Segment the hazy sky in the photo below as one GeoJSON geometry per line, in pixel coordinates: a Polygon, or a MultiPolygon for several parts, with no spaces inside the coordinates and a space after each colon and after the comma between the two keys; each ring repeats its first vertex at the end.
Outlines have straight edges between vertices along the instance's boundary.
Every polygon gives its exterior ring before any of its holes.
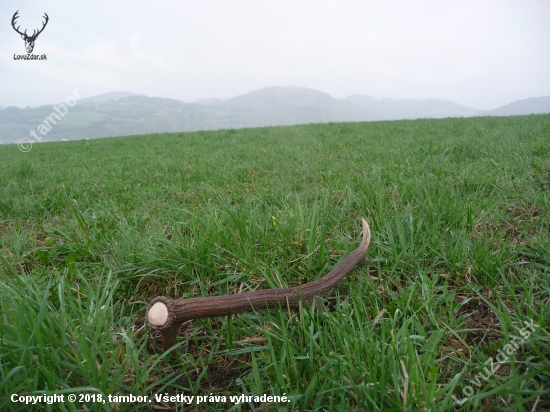
{"type": "Polygon", "coordinates": [[[26,1],[0,0],[0,105],[35,106],[63,101],[75,89],[84,97],[115,91],[128,91],[189,101],[208,97],[229,98],[263,87],[296,85],[321,90],[339,99],[354,94],[398,98],[432,98],[447,99],[479,109],[491,109],[519,99],[550,94],[550,0],[480,0],[348,1],[257,0],[131,1],[26,1]],[[36,40],[34,54],[47,54],[47,61],[14,61],[14,54],[26,54],[23,39],[11,28],[11,19],[17,9],[19,14],[18,24],[30,34],[42,25],[44,11],[50,16],[49,24],[36,40]]]}

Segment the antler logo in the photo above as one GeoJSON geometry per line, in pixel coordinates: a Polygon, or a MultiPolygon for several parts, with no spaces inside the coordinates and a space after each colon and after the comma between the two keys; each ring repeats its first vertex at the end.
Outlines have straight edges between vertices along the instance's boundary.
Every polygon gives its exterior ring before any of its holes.
{"type": "Polygon", "coordinates": [[[43,26],[37,33],[35,29],[30,37],[27,34],[27,30],[24,32],[19,31],[19,26],[15,28],[16,20],[18,17],[18,11],[13,15],[12,22],[12,26],[17,33],[19,33],[25,42],[25,46],[28,54],[32,53],[34,48],[35,42],[39,34],[43,31],[47,24],[49,20],[48,14],[44,13],[45,23],[44,21],[43,26]]]}

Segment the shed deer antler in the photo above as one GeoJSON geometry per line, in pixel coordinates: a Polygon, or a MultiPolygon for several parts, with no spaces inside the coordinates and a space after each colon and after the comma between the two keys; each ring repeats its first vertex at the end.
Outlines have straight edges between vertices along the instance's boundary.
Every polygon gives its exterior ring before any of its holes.
{"type": "Polygon", "coordinates": [[[362,242],[359,247],[351,252],[342,260],[326,275],[316,280],[300,286],[290,288],[270,289],[237,294],[173,300],[163,296],[155,297],[147,308],[147,315],[149,324],[152,329],[158,329],[161,333],[163,350],[167,350],[175,344],[179,328],[183,322],[194,319],[228,315],[260,309],[275,308],[281,306],[287,306],[295,309],[299,308],[300,302],[312,303],[316,296],[323,297],[327,295],[338,282],[342,279],[359,263],[363,263],[371,238],[370,229],[366,221],[362,218],[363,232],[362,242]]]}

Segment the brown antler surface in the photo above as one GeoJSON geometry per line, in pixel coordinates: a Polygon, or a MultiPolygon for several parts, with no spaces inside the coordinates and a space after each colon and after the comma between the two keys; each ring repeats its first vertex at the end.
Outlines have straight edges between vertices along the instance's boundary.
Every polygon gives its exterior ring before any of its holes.
{"type": "Polygon", "coordinates": [[[275,308],[281,306],[287,306],[291,308],[299,308],[300,302],[312,303],[316,296],[323,297],[327,295],[339,281],[345,277],[358,263],[362,263],[365,259],[366,252],[371,238],[370,229],[366,221],[362,218],[363,233],[362,241],[359,247],[351,252],[342,260],[326,275],[316,280],[300,286],[290,288],[270,289],[230,295],[182,299],[175,300],[162,296],[154,298],[147,309],[148,320],[150,327],[161,331],[163,350],[167,350],[176,343],[176,339],[179,328],[183,322],[194,319],[227,315],[250,311],[257,309],[275,308]]]}

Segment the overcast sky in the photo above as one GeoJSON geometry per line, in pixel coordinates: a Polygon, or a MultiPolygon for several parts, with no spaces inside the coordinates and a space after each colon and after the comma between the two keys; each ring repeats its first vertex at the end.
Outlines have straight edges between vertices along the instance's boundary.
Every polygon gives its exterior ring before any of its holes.
{"type": "Polygon", "coordinates": [[[348,1],[257,0],[131,1],[26,1],[0,0],[0,105],[34,106],[61,102],[76,89],[83,98],[117,90],[190,101],[202,98],[229,98],[268,86],[301,86],[323,91],[338,99],[354,94],[396,98],[431,98],[446,99],[475,108],[490,109],[524,98],[550,95],[550,0],[480,0],[348,1]],[[14,61],[14,54],[26,54],[23,39],[11,28],[11,18],[19,10],[18,26],[30,34],[42,26],[44,11],[49,15],[49,23],[36,42],[33,54],[47,54],[47,61],[14,61]]]}

